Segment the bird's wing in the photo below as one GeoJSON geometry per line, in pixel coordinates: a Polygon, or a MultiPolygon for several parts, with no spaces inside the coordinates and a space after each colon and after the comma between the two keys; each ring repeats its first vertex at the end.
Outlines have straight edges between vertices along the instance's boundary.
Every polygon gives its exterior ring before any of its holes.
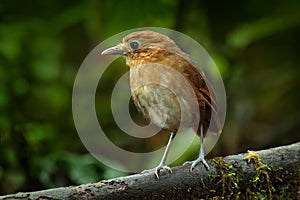
{"type": "Polygon", "coordinates": [[[214,89],[210,83],[208,81],[205,75],[201,69],[197,69],[195,68],[199,66],[194,66],[191,62],[186,62],[182,68],[183,72],[183,73],[192,84],[197,88],[199,92],[198,96],[199,100],[200,100],[204,101],[208,108],[210,108],[211,109],[207,112],[214,112],[212,120],[213,119],[214,120],[216,127],[212,127],[212,131],[214,132],[221,133],[221,124],[219,116],[217,110],[217,103],[215,98],[214,89]]]}

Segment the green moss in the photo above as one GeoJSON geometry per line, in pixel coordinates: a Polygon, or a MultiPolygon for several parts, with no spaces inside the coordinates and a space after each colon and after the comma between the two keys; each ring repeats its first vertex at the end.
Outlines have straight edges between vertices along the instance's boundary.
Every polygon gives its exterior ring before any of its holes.
{"type": "Polygon", "coordinates": [[[258,196],[265,198],[270,198],[272,197],[272,193],[275,192],[275,188],[272,185],[270,179],[269,173],[273,169],[267,165],[261,162],[260,157],[258,153],[254,151],[248,151],[248,155],[244,158],[248,163],[253,162],[255,169],[256,173],[254,177],[250,181],[250,186],[248,191],[247,192],[252,195],[253,193],[257,195],[258,196]]]}
{"type": "Polygon", "coordinates": [[[275,168],[262,162],[258,153],[250,150],[249,153],[244,159],[249,163],[253,163],[255,170],[253,176],[249,181],[249,177],[246,179],[239,177],[236,171],[237,169],[223,158],[219,157],[214,159],[216,169],[219,174],[210,174],[205,178],[200,178],[200,182],[201,190],[209,192],[206,197],[208,199],[295,199],[298,195],[300,198],[300,168],[292,171],[286,171],[281,167],[275,168]]]}
{"type": "Polygon", "coordinates": [[[239,188],[239,179],[236,173],[232,172],[233,166],[225,161],[224,158],[218,157],[214,159],[215,164],[216,162],[216,167],[218,171],[220,174],[220,180],[216,183],[222,185],[222,196],[224,197],[228,197],[233,195],[234,194],[238,194],[239,188]]]}

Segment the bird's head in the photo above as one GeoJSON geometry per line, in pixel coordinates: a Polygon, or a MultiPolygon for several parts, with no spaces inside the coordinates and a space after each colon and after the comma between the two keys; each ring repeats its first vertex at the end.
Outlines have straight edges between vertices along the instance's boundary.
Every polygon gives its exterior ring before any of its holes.
{"type": "Polygon", "coordinates": [[[128,64],[130,65],[130,62],[134,61],[134,62],[142,60],[150,60],[154,61],[155,59],[159,59],[159,57],[164,56],[165,53],[177,53],[182,52],[175,43],[175,42],[168,37],[162,34],[152,31],[139,31],[137,32],[133,32],[124,37],[121,43],[105,50],[100,54],[105,55],[120,55],[125,56],[128,64]]]}

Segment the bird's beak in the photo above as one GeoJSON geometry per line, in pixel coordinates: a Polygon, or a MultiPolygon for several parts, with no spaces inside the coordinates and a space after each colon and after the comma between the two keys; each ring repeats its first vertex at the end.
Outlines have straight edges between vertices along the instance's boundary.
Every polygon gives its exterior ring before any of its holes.
{"type": "Polygon", "coordinates": [[[101,55],[126,55],[127,53],[126,49],[125,49],[123,44],[121,43],[116,46],[114,46],[104,50],[105,51],[102,51],[101,55]]]}

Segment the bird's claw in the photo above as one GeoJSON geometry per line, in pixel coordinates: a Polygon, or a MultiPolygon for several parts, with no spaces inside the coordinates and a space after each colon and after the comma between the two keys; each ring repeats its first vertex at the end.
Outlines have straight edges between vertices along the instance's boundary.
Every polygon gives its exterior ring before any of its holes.
{"type": "Polygon", "coordinates": [[[158,180],[160,178],[159,176],[159,172],[162,170],[167,169],[165,170],[169,171],[170,174],[172,174],[172,170],[169,166],[165,165],[160,165],[155,168],[148,170],[144,170],[140,173],[149,173],[154,171],[154,173],[158,180]]]}
{"type": "Polygon", "coordinates": [[[209,172],[210,168],[205,159],[203,158],[205,157],[199,157],[199,158],[193,161],[187,161],[182,165],[191,164],[190,170],[188,171],[192,172],[194,170],[195,166],[199,164],[201,161],[205,167],[209,172]]]}

